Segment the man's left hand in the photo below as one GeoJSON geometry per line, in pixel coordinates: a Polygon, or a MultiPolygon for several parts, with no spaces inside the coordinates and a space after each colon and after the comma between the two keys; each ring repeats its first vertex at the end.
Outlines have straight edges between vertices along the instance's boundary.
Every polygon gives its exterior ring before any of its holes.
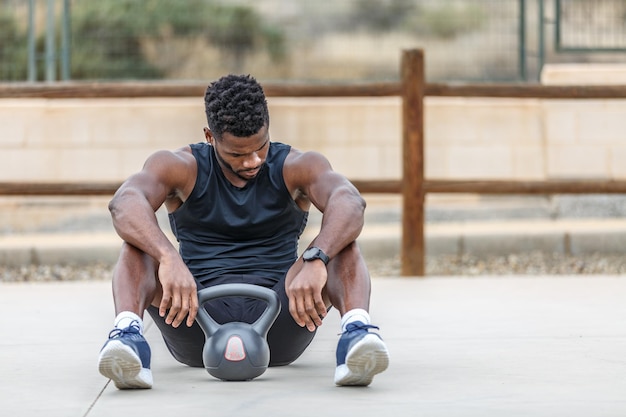
{"type": "Polygon", "coordinates": [[[322,324],[322,319],[327,315],[327,309],[322,294],[327,281],[327,273],[326,266],[320,259],[315,261],[305,262],[293,278],[286,283],[286,291],[289,298],[289,310],[296,323],[302,327],[306,327],[309,331],[313,331],[322,324]]]}

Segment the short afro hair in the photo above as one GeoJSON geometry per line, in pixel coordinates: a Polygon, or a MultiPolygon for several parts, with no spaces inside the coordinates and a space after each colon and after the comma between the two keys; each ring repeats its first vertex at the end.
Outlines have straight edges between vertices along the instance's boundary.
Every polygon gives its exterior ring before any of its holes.
{"type": "Polygon", "coordinates": [[[205,94],[205,109],[209,128],[217,139],[221,139],[223,133],[227,132],[238,137],[248,137],[254,135],[265,125],[269,126],[269,115],[266,98],[261,86],[251,75],[235,75],[231,74],[223,77],[212,83],[208,87],[205,94]]]}

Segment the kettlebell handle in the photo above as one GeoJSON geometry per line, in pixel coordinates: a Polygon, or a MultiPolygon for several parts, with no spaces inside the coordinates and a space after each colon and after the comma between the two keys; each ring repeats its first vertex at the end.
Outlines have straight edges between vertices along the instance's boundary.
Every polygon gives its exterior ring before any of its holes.
{"type": "Polygon", "coordinates": [[[199,308],[197,318],[201,328],[207,333],[207,337],[213,336],[220,326],[209,314],[203,306],[207,302],[213,299],[231,296],[240,296],[252,298],[264,301],[267,303],[266,309],[256,321],[250,326],[265,339],[270,328],[280,312],[281,306],[279,298],[277,293],[271,289],[252,284],[236,283],[229,284],[221,284],[205,288],[198,291],[198,298],[199,308]]]}

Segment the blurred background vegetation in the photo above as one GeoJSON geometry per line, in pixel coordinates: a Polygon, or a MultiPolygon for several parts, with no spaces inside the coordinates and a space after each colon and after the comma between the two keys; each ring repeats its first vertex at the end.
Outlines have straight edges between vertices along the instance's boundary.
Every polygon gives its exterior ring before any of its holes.
{"type": "Polygon", "coordinates": [[[0,0],[0,81],[27,81],[29,28],[34,36],[36,80],[44,80],[48,41],[46,35],[48,11],[53,8],[56,79],[62,79],[60,45],[63,35],[63,7],[69,8],[69,78],[76,80],[153,79],[207,80],[229,72],[250,73],[263,80],[324,81],[376,81],[397,79],[401,49],[425,48],[427,79],[434,81],[536,81],[542,64],[546,62],[626,61],[626,0],[253,0],[0,0]],[[562,35],[588,34],[586,49],[565,53],[554,46],[554,27],[557,2],[561,9],[562,35]],[[594,28],[612,33],[615,39],[604,45],[596,40],[594,28]]]}

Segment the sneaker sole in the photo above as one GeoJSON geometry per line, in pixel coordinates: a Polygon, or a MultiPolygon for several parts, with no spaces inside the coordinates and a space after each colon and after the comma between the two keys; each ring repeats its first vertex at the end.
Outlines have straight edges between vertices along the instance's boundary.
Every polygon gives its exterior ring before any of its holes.
{"type": "Polygon", "coordinates": [[[147,389],[151,388],[153,383],[151,371],[150,369],[142,367],[141,360],[132,348],[119,341],[110,341],[102,350],[99,357],[99,372],[104,376],[112,380],[118,389],[147,389]]]}
{"type": "Polygon", "coordinates": [[[371,383],[375,375],[382,372],[387,369],[389,362],[389,353],[383,341],[377,336],[373,334],[369,334],[351,348],[346,358],[346,364],[337,367],[335,375],[335,384],[342,386],[366,386],[371,383]]]}

